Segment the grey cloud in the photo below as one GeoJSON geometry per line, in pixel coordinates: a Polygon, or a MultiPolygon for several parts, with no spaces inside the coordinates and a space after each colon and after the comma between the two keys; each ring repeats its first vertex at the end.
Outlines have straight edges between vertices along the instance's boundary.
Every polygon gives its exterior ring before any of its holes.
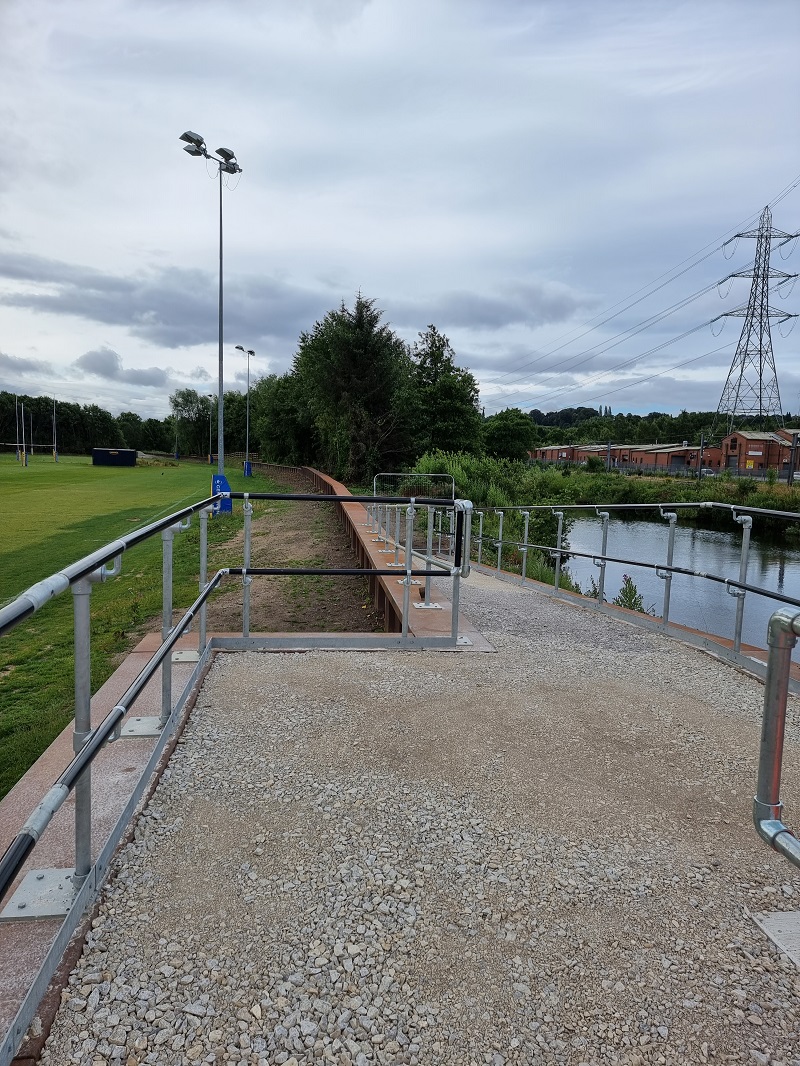
{"type": "MultiPolygon", "coordinates": [[[[31,255],[0,252],[0,277],[47,286],[49,291],[21,291],[0,295],[0,303],[46,313],[76,316],[100,323],[125,327],[134,335],[161,347],[178,348],[214,342],[218,335],[217,277],[201,271],[173,267],[128,277],[115,276],[91,269],[31,255]]],[[[229,277],[225,285],[226,331],[255,339],[267,337],[293,340],[331,307],[331,297],[272,279],[229,277]]]]}
{"type": "Polygon", "coordinates": [[[0,372],[7,373],[11,373],[19,375],[48,374],[52,372],[50,364],[45,361],[12,356],[0,352],[0,372]]]}
{"type": "MultiPolygon", "coordinates": [[[[45,286],[45,291],[21,291],[0,295],[0,303],[58,315],[72,315],[100,323],[127,328],[134,335],[158,346],[176,349],[217,342],[218,334],[217,278],[213,274],[173,267],[130,277],[108,275],[94,269],[29,255],[0,252],[0,277],[45,286]]],[[[315,290],[271,278],[233,275],[225,279],[225,324],[227,337],[246,338],[269,363],[271,370],[288,366],[299,335],[343,300],[350,303],[355,293],[338,291],[333,283],[321,280],[315,290]]],[[[563,286],[510,285],[506,299],[463,292],[450,294],[428,303],[381,302],[390,320],[421,329],[432,320],[442,327],[463,324],[490,329],[530,320],[551,321],[572,313],[581,300],[563,286]]],[[[116,372],[108,356],[79,366],[108,377],[116,372]]],[[[198,380],[208,380],[204,370],[197,370],[198,380]]],[[[126,375],[118,380],[134,381],[126,375]]]]}
{"type": "Polygon", "coordinates": [[[74,366],[92,375],[112,381],[128,384],[163,388],[168,382],[169,376],[166,370],[156,367],[141,369],[125,369],[120,355],[111,349],[104,348],[87,352],[74,361],[74,366]]]}
{"type": "Polygon", "coordinates": [[[75,365],[89,373],[101,377],[113,380],[120,380],[122,373],[122,361],[120,356],[115,352],[109,349],[102,349],[94,351],[86,352],[75,361],[75,365]]]}
{"type": "Polygon", "coordinates": [[[201,382],[207,382],[212,380],[212,375],[202,367],[197,367],[189,373],[190,379],[201,382]]]}
{"type": "Polygon", "coordinates": [[[590,306],[591,300],[562,285],[538,281],[525,284],[511,283],[499,294],[463,291],[447,292],[425,304],[400,303],[393,308],[393,316],[402,324],[417,324],[423,319],[433,322],[444,329],[458,327],[493,330],[514,325],[537,326],[570,320],[577,312],[590,306]]]}

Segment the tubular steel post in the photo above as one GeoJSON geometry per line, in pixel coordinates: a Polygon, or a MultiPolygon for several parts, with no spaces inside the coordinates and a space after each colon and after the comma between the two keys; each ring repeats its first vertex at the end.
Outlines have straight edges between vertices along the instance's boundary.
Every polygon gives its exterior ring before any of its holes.
{"type": "Polygon", "coordinates": [[[399,551],[401,535],[401,517],[400,513],[401,509],[398,505],[396,509],[395,538],[395,554],[394,561],[395,565],[400,565],[399,560],[399,551]]]}
{"type": "MultiPolygon", "coordinates": [[[[208,520],[211,509],[204,509],[200,513],[200,529],[199,592],[203,590],[208,580],[208,520]]],[[[207,604],[204,600],[199,613],[199,635],[198,649],[201,655],[207,645],[207,604]]]]}
{"type": "Polygon", "coordinates": [[[479,566],[481,563],[483,539],[484,512],[480,511],[479,514],[478,544],[477,562],[479,566]]]}
{"type": "MultiPolygon", "coordinates": [[[[734,520],[742,526],[742,538],[739,573],[739,583],[745,583],[747,574],[750,538],[753,518],[749,515],[734,515],[734,520]]],[[[746,593],[744,589],[738,589],[736,597],[736,612],[733,651],[738,654],[741,648],[741,640],[746,593]]]]}
{"type": "MultiPolygon", "coordinates": [[[[597,515],[602,519],[601,556],[605,557],[607,553],[607,549],[609,518],[609,512],[599,512],[598,510],[597,515]]],[[[600,562],[595,561],[595,565],[598,566],[600,571],[598,585],[597,602],[601,606],[604,601],[604,587],[606,567],[606,562],[604,557],[600,562]]]]}
{"type": "Polygon", "coordinates": [[[498,576],[501,572],[501,564],[503,540],[504,511],[495,511],[495,513],[499,515],[499,522],[497,548],[497,568],[498,576]]]}
{"type": "Polygon", "coordinates": [[[404,642],[408,642],[409,634],[410,593],[412,578],[411,574],[413,558],[413,529],[415,513],[413,499],[406,510],[406,552],[405,575],[403,583],[402,638],[404,642]]]}
{"type": "Polygon", "coordinates": [[[471,568],[471,543],[472,525],[473,507],[471,501],[464,501],[463,505],[463,512],[465,516],[464,530],[463,534],[464,540],[462,551],[461,572],[461,577],[466,578],[469,576],[471,568]]]}
{"type": "Polygon", "coordinates": [[[782,608],[771,617],[768,628],[769,655],[765,685],[764,706],[759,758],[757,790],[753,805],[753,817],[757,832],[772,847],[800,868],[800,843],[781,819],[783,805],[780,799],[780,788],[789,678],[791,667],[791,654],[796,642],[796,636],[800,623],[800,616],[782,608]]]}
{"type": "MultiPolygon", "coordinates": [[[[85,578],[72,585],[74,624],[74,678],[75,710],[73,748],[75,754],[81,751],[91,730],[91,623],[90,616],[91,578],[85,578]]],[[[74,883],[76,890],[82,885],[89,873],[92,865],[91,846],[91,764],[88,764],[75,784],[75,858],[74,883]]]]}
{"type": "MultiPolygon", "coordinates": [[[[667,568],[672,567],[677,516],[675,512],[662,512],[662,517],[669,522],[669,530],[666,561],[667,568]]],[[[664,591],[662,611],[662,625],[665,629],[668,624],[670,607],[671,585],[673,575],[671,570],[667,569],[664,574],[664,591]]]]}
{"type": "Polygon", "coordinates": [[[451,636],[454,647],[458,642],[458,629],[459,613],[460,591],[460,569],[455,571],[452,579],[453,585],[452,589],[451,610],[451,636]]]}
{"type": "Polygon", "coordinates": [[[555,590],[559,590],[560,584],[561,564],[562,556],[561,550],[563,529],[564,513],[560,511],[551,512],[558,518],[557,534],[556,555],[556,560],[554,580],[554,586],[555,590]]]}
{"type": "MultiPolygon", "coordinates": [[[[430,560],[433,553],[434,509],[430,504],[427,508],[427,527],[426,550],[426,570],[429,575],[431,571],[431,564],[430,560]]],[[[426,576],[425,581],[425,594],[424,601],[426,606],[430,604],[431,580],[430,576],[426,576]]]]}
{"type": "MultiPolygon", "coordinates": [[[[166,640],[169,635],[172,625],[172,596],[173,554],[174,526],[162,531],[162,548],[163,560],[162,583],[162,641],[166,640]]],[[[171,714],[172,696],[172,656],[168,655],[164,660],[161,667],[162,675],[162,690],[160,726],[165,726],[171,714]]]]}
{"type": "Polygon", "coordinates": [[[530,512],[523,511],[524,522],[522,555],[521,572],[521,583],[524,583],[526,579],[529,529],[530,517],[530,512]]]}
{"type": "Polygon", "coordinates": [[[455,515],[453,511],[449,511],[449,532],[448,553],[448,557],[453,557],[454,553],[454,545],[455,515]]]}
{"type": "Polygon", "coordinates": [[[441,556],[442,548],[442,511],[440,510],[436,512],[438,524],[437,529],[438,536],[437,545],[437,554],[441,556]]]}
{"type": "MultiPolygon", "coordinates": [[[[243,507],[244,519],[244,546],[243,563],[245,570],[249,569],[251,564],[251,523],[253,508],[246,493],[243,507]]],[[[243,612],[242,633],[244,639],[250,636],[250,587],[253,579],[244,573],[242,580],[243,584],[243,612]]]]}

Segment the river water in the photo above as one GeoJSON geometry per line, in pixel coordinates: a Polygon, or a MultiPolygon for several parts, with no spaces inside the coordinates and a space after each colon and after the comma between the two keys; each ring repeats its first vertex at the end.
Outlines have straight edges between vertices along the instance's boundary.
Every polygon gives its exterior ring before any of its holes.
{"type": "MultiPolygon", "coordinates": [[[[687,625],[705,632],[733,638],[737,600],[727,592],[723,584],[676,574],[672,581],[669,621],[687,625]]],[[[675,538],[673,565],[738,580],[741,549],[741,534],[738,525],[733,533],[703,530],[681,525],[679,516],[675,538]]],[[[746,582],[800,599],[800,550],[751,540],[746,582]]],[[[612,518],[609,522],[607,555],[648,562],[666,561],[668,522],[626,521],[612,518]]],[[[664,583],[653,570],[609,562],[606,568],[605,597],[609,602],[618,594],[624,573],[630,574],[643,598],[645,607],[658,616],[662,614],[664,583]]],[[[779,605],[765,597],[748,593],[745,602],[742,642],[766,649],[766,631],[770,616],[779,605]]],[[[602,537],[601,521],[597,519],[576,518],[569,536],[570,547],[577,551],[600,552],[602,537]]],[[[596,582],[600,572],[590,559],[571,557],[566,568],[585,591],[593,576],[596,582]]]]}

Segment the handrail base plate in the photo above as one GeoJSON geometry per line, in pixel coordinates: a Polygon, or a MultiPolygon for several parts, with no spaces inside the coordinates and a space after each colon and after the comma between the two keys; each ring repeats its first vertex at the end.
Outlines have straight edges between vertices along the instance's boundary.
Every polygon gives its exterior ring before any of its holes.
{"type": "Polygon", "coordinates": [[[66,869],[49,869],[29,871],[0,914],[0,922],[15,922],[46,918],[62,918],[68,913],[76,894],[76,887],[73,881],[74,868],[66,869]]]}
{"type": "Polygon", "coordinates": [[[793,961],[800,970],[800,911],[776,911],[770,912],[755,913],[751,915],[755,923],[776,946],[793,961]]]}
{"type": "Polygon", "coordinates": [[[147,716],[145,717],[128,717],[123,724],[120,735],[120,739],[151,737],[159,736],[163,728],[159,717],[155,716],[147,716]]]}

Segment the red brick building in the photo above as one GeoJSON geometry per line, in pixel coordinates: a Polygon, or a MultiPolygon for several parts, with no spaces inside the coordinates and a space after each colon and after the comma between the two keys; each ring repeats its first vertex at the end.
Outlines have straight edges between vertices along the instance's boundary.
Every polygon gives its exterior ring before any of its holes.
{"type": "MultiPolygon", "coordinates": [[[[594,457],[607,461],[610,453],[611,467],[618,468],[662,469],[666,472],[685,469],[696,470],[701,466],[699,446],[682,443],[676,444],[633,445],[611,445],[610,450],[608,444],[548,446],[536,449],[530,453],[531,458],[547,462],[568,462],[583,463],[594,457]]],[[[702,466],[716,470],[720,468],[722,460],[721,448],[704,448],[702,466]]]]}
{"type": "MultiPolygon", "coordinates": [[[[777,430],[773,432],[737,431],[728,435],[722,442],[723,466],[735,475],[739,474],[744,476],[762,474],[771,469],[776,471],[780,477],[786,477],[790,466],[793,431],[777,430]]],[[[795,472],[800,465],[800,455],[795,458],[795,472]]]]}

